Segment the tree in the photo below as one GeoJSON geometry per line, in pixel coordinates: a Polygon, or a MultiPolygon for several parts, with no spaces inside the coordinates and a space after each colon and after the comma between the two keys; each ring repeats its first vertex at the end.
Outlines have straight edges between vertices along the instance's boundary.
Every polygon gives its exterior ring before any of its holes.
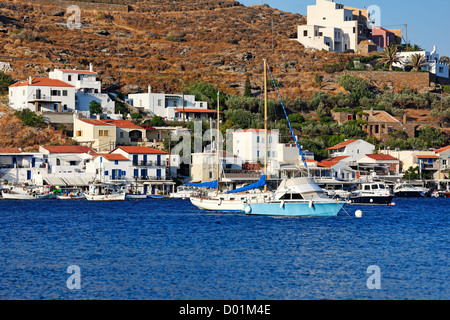
{"type": "Polygon", "coordinates": [[[14,80],[9,76],[4,73],[5,72],[0,71],[0,94],[4,94],[8,89],[8,87],[14,83],[14,80]]]}
{"type": "Polygon", "coordinates": [[[428,63],[426,60],[425,55],[419,54],[420,53],[415,53],[408,57],[406,61],[406,66],[414,67],[412,68],[417,71],[421,69],[424,66],[428,64],[428,63]]]}
{"type": "Polygon", "coordinates": [[[397,55],[397,47],[396,45],[392,45],[388,47],[385,47],[383,51],[380,55],[380,58],[377,60],[380,61],[381,63],[388,64],[389,66],[389,70],[392,71],[392,64],[399,61],[400,59],[397,55]]]}
{"type": "Polygon", "coordinates": [[[350,92],[350,96],[354,102],[358,102],[361,98],[365,97],[369,98],[373,98],[373,95],[369,89],[369,85],[367,81],[359,77],[345,74],[338,77],[338,83],[346,90],[350,92]]]}
{"type": "Polygon", "coordinates": [[[102,114],[104,112],[102,107],[100,103],[94,100],[92,100],[89,105],[89,110],[91,114],[102,114]]]}
{"type": "Polygon", "coordinates": [[[251,87],[249,75],[247,73],[247,77],[245,82],[244,91],[244,97],[251,97],[251,87]]]}

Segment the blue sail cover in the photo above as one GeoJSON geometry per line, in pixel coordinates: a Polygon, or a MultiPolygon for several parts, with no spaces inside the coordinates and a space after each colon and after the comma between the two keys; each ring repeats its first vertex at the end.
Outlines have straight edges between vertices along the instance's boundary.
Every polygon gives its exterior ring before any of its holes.
{"type": "Polygon", "coordinates": [[[229,191],[226,192],[228,193],[237,193],[246,191],[254,189],[263,187],[266,183],[266,175],[263,175],[258,181],[254,183],[237,189],[229,191]]]}
{"type": "Polygon", "coordinates": [[[214,181],[202,183],[188,183],[184,185],[189,186],[190,186],[202,188],[209,188],[216,189],[218,185],[217,182],[217,180],[214,181]]]}

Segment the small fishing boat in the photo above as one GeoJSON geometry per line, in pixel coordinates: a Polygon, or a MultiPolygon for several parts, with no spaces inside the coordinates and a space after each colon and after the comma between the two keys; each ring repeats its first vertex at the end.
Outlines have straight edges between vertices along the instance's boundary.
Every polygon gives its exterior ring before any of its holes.
{"type": "Polygon", "coordinates": [[[125,200],[126,194],[126,187],[122,185],[111,184],[97,183],[93,183],[89,185],[89,191],[85,195],[86,199],[90,201],[121,201],[125,200]]]}
{"type": "Polygon", "coordinates": [[[127,199],[146,199],[147,197],[147,195],[145,194],[129,193],[127,193],[126,196],[127,199]]]}
{"type": "Polygon", "coordinates": [[[371,205],[391,205],[394,196],[391,191],[388,187],[382,183],[374,182],[363,183],[357,184],[355,189],[351,193],[349,200],[350,200],[350,204],[371,205]]]}
{"type": "Polygon", "coordinates": [[[165,197],[164,195],[154,194],[149,194],[148,197],[150,198],[157,199],[161,199],[165,197]]]}
{"type": "Polygon", "coordinates": [[[83,192],[80,188],[63,188],[62,190],[61,188],[60,194],[56,195],[56,198],[59,200],[74,200],[85,199],[85,196],[83,192]]]}
{"type": "Polygon", "coordinates": [[[47,187],[27,186],[7,186],[2,188],[2,198],[6,200],[34,200],[49,199],[53,199],[56,197],[50,191],[48,185],[47,187]]]}

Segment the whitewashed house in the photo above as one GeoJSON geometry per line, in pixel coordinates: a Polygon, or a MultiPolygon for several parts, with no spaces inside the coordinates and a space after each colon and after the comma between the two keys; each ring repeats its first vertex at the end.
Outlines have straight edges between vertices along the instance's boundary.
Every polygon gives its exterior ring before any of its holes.
{"type": "Polygon", "coordinates": [[[343,160],[348,164],[353,165],[357,161],[363,157],[368,154],[372,154],[375,149],[375,146],[361,139],[350,139],[336,145],[327,149],[329,153],[329,157],[333,158],[338,157],[347,157],[343,160]]]}
{"type": "Polygon", "coordinates": [[[18,82],[10,86],[9,87],[9,105],[12,109],[19,110],[28,109],[35,112],[42,112],[46,111],[55,112],[67,112],[76,110],[75,101],[75,94],[76,90],[75,86],[60,80],[41,77],[29,77],[28,80],[18,82]]]}
{"type": "Polygon", "coordinates": [[[47,171],[46,165],[44,159],[43,153],[24,152],[15,148],[0,148],[0,180],[4,180],[10,183],[25,184],[35,185],[42,181],[42,177],[47,171]]]}
{"type": "Polygon", "coordinates": [[[316,0],[316,5],[307,5],[307,25],[302,25],[298,26],[297,37],[297,41],[304,45],[306,49],[323,50],[337,52],[344,52],[348,50],[352,50],[356,51],[356,47],[361,40],[366,40],[368,35],[367,26],[367,22],[370,16],[368,10],[345,7],[343,4],[337,3],[332,0],[316,0]]]}
{"type": "Polygon", "coordinates": [[[91,63],[89,70],[84,70],[56,69],[49,73],[49,78],[60,80],[73,86],[76,88],[75,99],[75,109],[89,117],[90,116],[89,107],[91,101],[96,101],[100,103],[105,113],[111,116],[115,116],[115,102],[106,93],[102,93],[101,86],[101,81],[97,80],[97,72],[93,72],[93,66],[91,63]]]}
{"type": "Polygon", "coordinates": [[[151,93],[151,88],[149,85],[147,93],[129,94],[127,101],[136,108],[141,108],[154,116],[158,116],[170,121],[190,121],[196,119],[208,119],[216,116],[216,111],[208,109],[208,103],[203,101],[196,101],[194,95],[173,94],[157,93],[151,93]]]}
{"type": "Polygon", "coordinates": [[[40,146],[39,150],[43,155],[47,170],[46,174],[42,175],[43,182],[50,185],[59,186],[85,186],[94,178],[92,174],[86,172],[86,164],[97,154],[94,150],[88,147],[82,146],[40,146]]]}
{"type": "Polygon", "coordinates": [[[421,70],[425,70],[437,76],[445,78],[449,78],[449,65],[445,64],[439,62],[440,58],[439,54],[436,53],[437,49],[435,45],[431,52],[426,50],[418,51],[399,52],[397,55],[401,60],[398,62],[394,62],[393,65],[395,67],[401,68],[404,70],[412,68],[408,66],[408,61],[412,55],[417,54],[423,56],[425,59],[426,64],[420,68],[421,70]]]}

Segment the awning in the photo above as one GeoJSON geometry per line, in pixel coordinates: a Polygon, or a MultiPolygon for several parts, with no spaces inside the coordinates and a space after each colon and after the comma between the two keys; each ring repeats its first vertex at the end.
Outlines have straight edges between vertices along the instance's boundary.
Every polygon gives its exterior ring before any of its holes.
{"type": "Polygon", "coordinates": [[[75,155],[57,155],[56,158],[67,162],[74,161],[80,162],[83,159],[75,155]]]}
{"type": "Polygon", "coordinates": [[[89,185],[89,181],[87,179],[77,178],[79,177],[69,178],[65,178],[67,177],[63,178],[67,186],[75,186],[79,187],[83,186],[87,186],[89,185]]]}
{"type": "Polygon", "coordinates": [[[42,179],[49,185],[56,186],[67,186],[66,182],[62,179],[58,177],[46,177],[42,179]]]}

